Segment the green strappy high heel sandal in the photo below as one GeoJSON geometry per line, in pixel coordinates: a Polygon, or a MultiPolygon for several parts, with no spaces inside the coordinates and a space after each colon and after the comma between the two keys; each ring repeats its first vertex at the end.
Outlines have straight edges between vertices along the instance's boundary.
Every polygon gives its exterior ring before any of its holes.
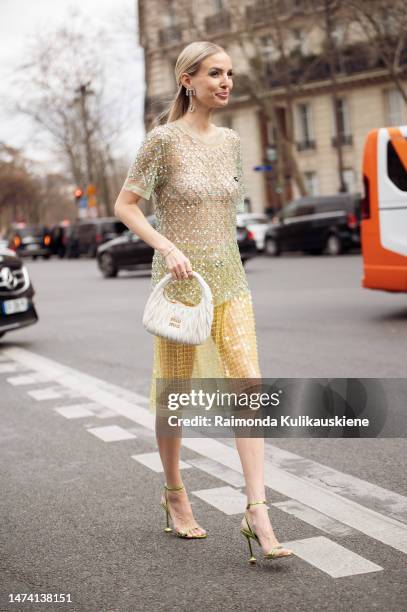
{"type": "MultiPolygon", "coordinates": [[[[169,518],[171,517],[167,495],[167,491],[178,491],[184,489],[184,485],[177,487],[168,487],[165,483],[164,487],[165,501],[161,500],[161,505],[164,509],[166,513],[166,526],[164,529],[165,532],[171,532],[173,531],[169,524],[169,518]]],[[[197,524],[183,531],[174,530],[175,534],[179,537],[190,539],[202,539],[207,537],[207,533],[199,535],[196,534],[189,536],[189,532],[196,528],[201,527],[197,524]]]]}
{"type": "MultiPolygon", "coordinates": [[[[251,543],[250,539],[253,539],[261,546],[260,540],[255,532],[251,527],[248,520],[247,516],[245,511],[244,517],[247,527],[241,527],[241,532],[247,540],[249,548],[250,554],[249,563],[255,563],[256,559],[253,554],[251,543]]],[[[269,553],[264,554],[264,558],[269,559],[280,559],[293,556],[292,550],[289,554],[279,555],[278,551],[284,547],[280,543],[280,545],[273,547],[269,553]]],[[[267,508],[268,508],[266,500],[262,500],[260,501],[252,502],[247,504],[246,509],[247,510],[253,505],[262,504],[266,504],[267,508]]]]}

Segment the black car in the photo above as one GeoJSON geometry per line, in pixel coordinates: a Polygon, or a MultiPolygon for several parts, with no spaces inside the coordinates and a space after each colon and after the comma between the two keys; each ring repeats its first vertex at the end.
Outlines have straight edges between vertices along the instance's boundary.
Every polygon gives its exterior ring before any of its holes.
{"type": "MultiPolygon", "coordinates": [[[[97,262],[102,274],[106,277],[115,277],[120,270],[128,270],[147,269],[151,268],[154,249],[147,244],[128,229],[123,235],[100,246],[97,250],[97,262]]],[[[253,235],[244,224],[237,225],[237,240],[243,265],[249,259],[257,254],[256,242],[253,235]]],[[[150,215],[147,219],[153,227],[156,227],[156,219],[155,215],[150,215]]]]}
{"type": "Polygon", "coordinates": [[[120,221],[115,217],[101,217],[94,219],[88,219],[79,221],[71,226],[67,249],[70,257],[80,257],[82,254],[90,257],[95,257],[97,252],[98,246],[119,236],[128,230],[127,226],[120,221]]]}
{"type": "Polygon", "coordinates": [[[7,332],[38,322],[38,316],[33,301],[33,297],[35,293],[33,286],[30,280],[27,268],[13,250],[1,247],[0,252],[0,338],[7,332]]]}
{"type": "Polygon", "coordinates": [[[13,223],[10,227],[6,235],[9,248],[15,251],[21,257],[29,256],[35,259],[40,256],[46,259],[50,258],[52,251],[52,238],[51,233],[48,227],[42,224],[28,224],[22,222],[18,223],[13,223]]]}
{"type": "Polygon", "coordinates": [[[311,197],[305,197],[297,199],[285,206],[283,210],[273,217],[265,235],[265,253],[275,256],[284,251],[301,251],[312,254],[321,254],[325,252],[330,255],[337,255],[345,252],[355,247],[360,249],[360,224],[361,220],[360,193],[353,194],[345,193],[331,196],[311,197]]]}

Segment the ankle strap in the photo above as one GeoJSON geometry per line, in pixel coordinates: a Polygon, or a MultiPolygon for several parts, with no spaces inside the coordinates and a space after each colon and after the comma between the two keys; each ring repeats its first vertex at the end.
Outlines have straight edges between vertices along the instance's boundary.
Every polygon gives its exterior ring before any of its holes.
{"type": "Polygon", "coordinates": [[[177,487],[168,487],[165,483],[164,485],[165,489],[171,491],[175,491],[180,490],[184,488],[184,486],[183,484],[177,487]]]}
{"type": "Polygon", "coordinates": [[[250,506],[260,504],[266,504],[267,506],[267,501],[265,500],[260,500],[262,501],[257,501],[248,503],[246,507],[247,510],[248,508],[249,510],[250,506]]]}

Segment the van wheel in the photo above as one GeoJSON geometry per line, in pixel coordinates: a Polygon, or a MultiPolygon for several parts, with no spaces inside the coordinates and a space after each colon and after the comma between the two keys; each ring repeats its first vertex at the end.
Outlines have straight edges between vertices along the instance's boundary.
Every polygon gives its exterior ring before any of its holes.
{"type": "Polygon", "coordinates": [[[265,246],[264,250],[267,255],[272,256],[279,256],[281,252],[280,248],[276,240],[272,238],[266,238],[265,242],[265,246]]]}
{"type": "Polygon", "coordinates": [[[326,244],[326,251],[328,255],[334,256],[339,255],[342,251],[342,244],[340,239],[335,235],[333,234],[328,237],[326,244]]]}
{"type": "Polygon", "coordinates": [[[101,270],[104,277],[106,278],[117,277],[118,270],[115,264],[112,256],[108,252],[101,255],[99,262],[99,266],[101,270]]]}

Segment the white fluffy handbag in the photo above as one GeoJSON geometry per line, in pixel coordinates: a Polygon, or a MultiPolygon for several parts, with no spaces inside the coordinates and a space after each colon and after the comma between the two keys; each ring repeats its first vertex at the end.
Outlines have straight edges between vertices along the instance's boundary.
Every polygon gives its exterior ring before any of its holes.
{"type": "Polygon", "coordinates": [[[197,345],[204,343],[209,336],[213,319],[214,308],[212,300],[212,293],[210,288],[203,278],[198,272],[192,271],[192,275],[196,278],[201,287],[202,294],[200,303],[195,306],[189,306],[179,302],[170,301],[164,294],[165,286],[174,279],[170,273],[163,277],[153,289],[145,306],[143,317],[143,325],[148,332],[175,342],[186,344],[197,345]]]}

